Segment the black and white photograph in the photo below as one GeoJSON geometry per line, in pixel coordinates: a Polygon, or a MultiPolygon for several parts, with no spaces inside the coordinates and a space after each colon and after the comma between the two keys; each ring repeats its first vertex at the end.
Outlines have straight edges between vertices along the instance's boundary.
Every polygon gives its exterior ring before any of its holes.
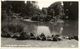
{"type": "Polygon", "coordinates": [[[19,1],[12,0],[14,1],[8,0],[3,0],[5,1],[1,1],[1,47],[29,47],[27,48],[33,47],[40,48],[44,47],[55,48],[78,48],[79,37],[78,28],[79,10],[79,1],[61,1],[47,0],[39,1],[41,0],[36,1],[38,0],[31,1],[27,0],[19,1]]]}

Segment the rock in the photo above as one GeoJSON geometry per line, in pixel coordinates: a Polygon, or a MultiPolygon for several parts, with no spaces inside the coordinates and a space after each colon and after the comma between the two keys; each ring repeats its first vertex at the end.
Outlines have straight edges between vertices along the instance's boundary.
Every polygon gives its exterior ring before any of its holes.
{"type": "Polygon", "coordinates": [[[41,33],[40,37],[42,41],[46,40],[46,38],[44,34],[45,33],[41,33]]]}
{"type": "Polygon", "coordinates": [[[42,41],[46,40],[46,39],[45,35],[44,37],[42,37],[41,41],[42,39],[42,41]]]}
{"type": "Polygon", "coordinates": [[[68,38],[69,40],[74,39],[74,37],[70,37],[68,38]]]}
{"type": "Polygon", "coordinates": [[[40,40],[40,37],[38,36],[35,38],[38,40],[40,40]]]}
{"type": "Polygon", "coordinates": [[[25,40],[29,37],[26,35],[26,32],[23,32],[19,35],[21,36],[16,39],[18,40],[25,40]]]}
{"type": "Polygon", "coordinates": [[[30,33],[30,39],[31,39],[35,40],[36,38],[33,33],[30,33]]]}
{"type": "Polygon", "coordinates": [[[62,39],[58,37],[60,37],[60,35],[55,35],[56,36],[52,37],[54,42],[55,41],[60,41],[62,39]]]}
{"type": "Polygon", "coordinates": [[[74,36],[74,39],[77,40],[78,40],[78,36],[74,36]]]}

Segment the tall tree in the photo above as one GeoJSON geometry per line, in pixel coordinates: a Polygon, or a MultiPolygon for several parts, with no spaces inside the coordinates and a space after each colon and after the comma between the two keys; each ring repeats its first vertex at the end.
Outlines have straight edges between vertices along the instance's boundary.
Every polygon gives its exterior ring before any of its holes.
{"type": "Polygon", "coordinates": [[[61,4],[61,2],[56,2],[52,4],[48,7],[48,15],[51,15],[53,17],[58,16],[59,17],[63,16],[64,12],[63,7],[61,4]]]}

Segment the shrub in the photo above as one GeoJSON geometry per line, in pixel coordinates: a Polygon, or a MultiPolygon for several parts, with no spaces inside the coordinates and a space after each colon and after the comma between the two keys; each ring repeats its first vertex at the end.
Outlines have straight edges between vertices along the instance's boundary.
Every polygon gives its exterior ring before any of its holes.
{"type": "Polygon", "coordinates": [[[9,34],[10,36],[13,35],[14,35],[14,33],[20,32],[18,33],[22,32],[24,27],[23,28],[22,24],[16,24],[12,23],[7,25],[6,25],[2,27],[2,31],[1,35],[7,36],[5,35],[9,34]]]}

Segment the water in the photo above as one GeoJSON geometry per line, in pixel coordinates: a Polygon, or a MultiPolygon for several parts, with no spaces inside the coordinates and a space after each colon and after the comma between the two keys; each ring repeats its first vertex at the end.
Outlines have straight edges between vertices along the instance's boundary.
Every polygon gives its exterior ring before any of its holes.
{"type": "Polygon", "coordinates": [[[60,22],[55,23],[43,22],[29,22],[25,21],[24,31],[27,32],[31,32],[35,34],[36,36],[41,34],[42,33],[43,33],[47,36],[51,36],[53,34],[54,35],[58,34],[66,36],[75,36],[73,35],[78,36],[78,22],[76,21],[64,21],[64,23],[60,23],[60,22]]]}
{"type": "Polygon", "coordinates": [[[64,28],[63,26],[64,29],[62,34],[64,35],[73,36],[78,36],[78,21],[65,21],[64,28]]]}
{"type": "MultiPolygon", "coordinates": [[[[74,36],[74,35],[78,36],[78,22],[76,21],[64,21],[64,23],[59,22],[57,23],[41,22],[33,22],[25,21],[21,24],[24,25],[24,30],[26,33],[30,33],[31,32],[35,34],[36,36],[41,34],[42,33],[43,33],[47,36],[51,36],[53,33],[54,35],[58,34],[66,36],[74,36]]],[[[64,47],[78,47],[78,41],[74,40],[75,39],[69,40],[64,40],[57,42],[59,41],[55,42],[51,41],[46,41],[34,40],[36,41],[32,40],[17,40],[10,38],[1,38],[1,46],[4,47],[9,47],[7,46],[12,47],[10,46],[15,47],[25,47],[23,46],[28,47],[61,47],[59,48],[64,47]],[[64,44],[65,44],[65,45],[64,46],[64,44]]]]}

